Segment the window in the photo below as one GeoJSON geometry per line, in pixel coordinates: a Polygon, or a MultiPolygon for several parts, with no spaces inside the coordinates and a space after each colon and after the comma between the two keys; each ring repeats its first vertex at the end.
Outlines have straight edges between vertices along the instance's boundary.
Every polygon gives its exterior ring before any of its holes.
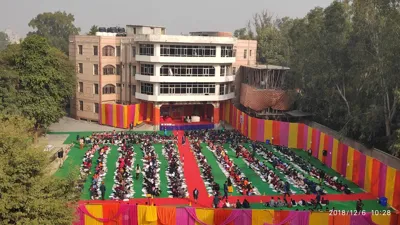
{"type": "Polygon", "coordinates": [[[115,85],[109,84],[108,84],[104,86],[103,89],[103,94],[115,94],[115,85]]]}
{"type": "Polygon", "coordinates": [[[160,68],[160,76],[196,76],[194,77],[201,76],[215,76],[215,67],[211,66],[207,66],[187,65],[165,65],[160,68]]]}
{"type": "Polygon", "coordinates": [[[194,46],[188,45],[190,46],[184,45],[161,45],[160,48],[160,55],[162,56],[177,57],[215,57],[216,55],[216,46],[194,46]]]}
{"type": "Polygon", "coordinates": [[[116,56],[121,56],[121,46],[116,46],[116,56]]]}
{"type": "Polygon", "coordinates": [[[94,75],[98,75],[99,73],[98,68],[98,64],[94,64],[93,67],[93,73],[94,75]]]}
{"type": "Polygon", "coordinates": [[[136,28],[133,28],[133,33],[136,34],[136,28]]]}
{"type": "Polygon", "coordinates": [[[215,94],[215,84],[213,83],[161,83],[160,86],[160,94],[197,94],[202,95],[215,94]]]}
{"type": "Polygon", "coordinates": [[[111,65],[105,65],[107,66],[103,67],[103,75],[114,75],[115,73],[115,67],[111,65]]]}
{"type": "Polygon", "coordinates": [[[121,93],[121,85],[122,84],[118,83],[116,85],[116,93],[119,94],[121,93]]]}
{"type": "Polygon", "coordinates": [[[122,66],[121,65],[117,65],[116,68],[116,74],[118,75],[122,75],[122,66]]]}
{"type": "Polygon", "coordinates": [[[153,95],[153,84],[149,83],[143,83],[142,81],[141,86],[141,94],[152,95],[153,95]]]}
{"type": "Polygon", "coordinates": [[[79,55],[83,55],[83,46],[82,45],[78,45],[78,51],[79,55]]]}
{"type": "Polygon", "coordinates": [[[81,73],[82,75],[83,71],[83,63],[79,63],[78,66],[78,73],[81,73]]]}
{"type": "Polygon", "coordinates": [[[224,95],[225,94],[226,84],[221,84],[220,86],[219,95],[224,95]]]}
{"type": "Polygon", "coordinates": [[[93,52],[94,56],[97,56],[98,54],[98,46],[93,46],[93,52]]]}
{"type": "Polygon", "coordinates": [[[132,46],[132,57],[135,57],[136,55],[136,47],[134,46],[132,46]]]}
{"type": "Polygon", "coordinates": [[[94,103],[94,113],[99,113],[99,103],[94,103]]]}
{"type": "Polygon", "coordinates": [[[153,76],[154,74],[154,65],[152,64],[141,64],[140,70],[141,68],[140,73],[142,75],[148,75],[153,76]]]}
{"type": "Polygon", "coordinates": [[[132,88],[131,91],[133,96],[135,96],[136,90],[136,85],[132,85],[131,88],[132,88]]]}
{"type": "Polygon", "coordinates": [[[99,90],[98,91],[99,85],[98,84],[94,84],[93,88],[94,90],[94,94],[98,94],[99,90]]]}
{"type": "Polygon", "coordinates": [[[221,65],[220,68],[220,76],[225,76],[226,68],[226,66],[225,65],[221,65]]]}
{"type": "Polygon", "coordinates": [[[132,66],[131,71],[131,76],[135,76],[136,74],[136,66],[132,66]]]}
{"type": "Polygon", "coordinates": [[[112,46],[107,46],[103,47],[102,51],[102,55],[105,56],[115,56],[115,48],[112,46]]]}
{"type": "Polygon", "coordinates": [[[79,101],[79,110],[82,111],[83,111],[83,101],[79,101]]]}
{"type": "Polygon", "coordinates": [[[83,93],[83,82],[79,82],[79,92],[82,93],[83,93]]]}
{"type": "Polygon", "coordinates": [[[235,75],[236,73],[236,67],[233,67],[232,74],[235,75]]]}
{"type": "Polygon", "coordinates": [[[233,46],[221,46],[221,57],[233,57],[233,46]]]}
{"type": "Polygon", "coordinates": [[[251,58],[252,54],[252,50],[249,50],[249,55],[251,58]]]}
{"type": "Polygon", "coordinates": [[[140,44],[139,54],[141,55],[154,56],[154,45],[152,44],[140,44]]]}
{"type": "Polygon", "coordinates": [[[244,59],[248,58],[247,57],[247,49],[245,49],[244,52],[244,59]]]}

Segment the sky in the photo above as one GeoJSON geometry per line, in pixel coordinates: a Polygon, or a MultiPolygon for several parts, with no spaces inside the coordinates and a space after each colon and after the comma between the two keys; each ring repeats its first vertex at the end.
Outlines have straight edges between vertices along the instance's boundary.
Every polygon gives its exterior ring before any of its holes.
{"type": "Polygon", "coordinates": [[[333,0],[246,0],[242,1],[236,0],[144,0],[44,0],[0,0],[0,31],[10,29],[21,37],[31,30],[28,25],[29,21],[41,13],[46,12],[65,11],[75,16],[75,25],[81,28],[81,33],[86,33],[92,25],[97,25],[101,27],[108,27],[117,26],[124,27],[128,24],[155,25],[167,27],[167,34],[175,34],[188,33],[192,31],[228,31],[232,32],[238,28],[244,27],[249,19],[256,13],[265,10],[278,17],[302,17],[315,7],[319,6],[324,7],[328,6],[333,0]]]}

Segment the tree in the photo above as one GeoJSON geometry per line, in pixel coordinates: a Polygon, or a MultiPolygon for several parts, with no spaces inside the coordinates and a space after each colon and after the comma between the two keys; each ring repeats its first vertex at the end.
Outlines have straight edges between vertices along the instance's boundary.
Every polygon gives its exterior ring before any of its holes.
{"type": "Polygon", "coordinates": [[[58,11],[54,13],[43,13],[38,15],[30,21],[28,25],[36,31],[28,33],[28,36],[34,34],[45,37],[53,47],[56,47],[68,55],[69,39],[69,35],[76,35],[80,33],[80,28],[75,27],[74,23],[75,19],[73,15],[65,12],[58,11]]]}
{"type": "MultiPolygon", "coordinates": [[[[16,91],[14,96],[9,96],[9,98],[14,100],[11,102],[7,102],[8,106],[13,106],[18,109],[21,114],[29,118],[34,119],[35,123],[34,126],[36,130],[47,127],[52,123],[57,122],[61,117],[65,115],[65,106],[76,90],[76,82],[75,69],[71,62],[68,60],[67,56],[55,48],[50,46],[45,38],[35,35],[31,35],[24,40],[20,45],[11,46],[3,52],[1,57],[8,69],[7,71],[3,72],[5,78],[9,71],[13,71],[18,75],[16,83],[13,76],[9,75],[4,84],[13,84],[16,91]]],[[[1,88],[9,88],[13,90],[13,88],[4,86],[1,88]]]]}
{"type": "Polygon", "coordinates": [[[4,32],[0,32],[0,51],[4,50],[7,46],[9,43],[9,39],[8,35],[4,32]]]}
{"type": "Polygon", "coordinates": [[[42,148],[38,148],[33,145],[31,128],[34,122],[26,119],[22,117],[0,114],[0,121],[2,125],[0,129],[0,168],[0,220],[2,224],[23,224],[42,225],[61,224],[70,225],[75,219],[74,212],[76,207],[76,203],[79,199],[80,194],[76,186],[75,174],[70,174],[65,180],[47,175],[47,168],[49,156],[42,148]]]}
{"type": "Polygon", "coordinates": [[[96,32],[100,31],[99,30],[98,26],[94,25],[90,28],[90,31],[86,34],[89,35],[96,35],[96,32]]]}

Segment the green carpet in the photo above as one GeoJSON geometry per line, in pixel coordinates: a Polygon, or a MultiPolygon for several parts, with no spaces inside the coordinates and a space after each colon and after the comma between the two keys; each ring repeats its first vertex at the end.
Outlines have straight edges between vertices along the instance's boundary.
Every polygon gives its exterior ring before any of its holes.
{"type": "Polygon", "coordinates": [[[160,162],[160,169],[159,173],[160,177],[160,187],[161,193],[159,197],[168,197],[169,195],[167,191],[168,191],[168,183],[167,176],[168,162],[162,153],[163,145],[161,144],[153,144],[155,151],[158,155],[158,159],[160,162]]]}
{"type": "MultiPolygon", "coordinates": [[[[327,207],[330,209],[335,208],[335,210],[347,210],[345,211],[355,210],[356,206],[356,201],[348,201],[344,202],[340,201],[331,201],[328,206],[322,207],[324,211],[327,207]]],[[[294,210],[299,209],[299,211],[312,209],[313,207],[311,206],[304,207],[300,206],[290,208],[284,207],[276,208],[266,207],[264,204],[260,203],[252,203],[250,204],[252,209],[265,209],[286,210],[294,210]]],[[[367,212],[371,212],[373,210],[378,210],[382,211],[384,210],[388,210],[387,208],[382,206],[379,204],[374,200],[365,200],[363,201],[364,205],[363,209],[367,212]]]]}
{"type": "Polygon", "coordinates": [[[134,144],[133,147],[134,147],[134,151],[136,154],[134,164],[135,162],[134,168],[132,172],[133,177],[134,181],[134,198],[143,198],[143,189],[142,191],[143,185],[143,174],[141,173],[137,181],[135,178],[136,174],[136,165],[139,164],[142,172],[143,170],[143,160],[142,160],[144,156],[143,152],[141,149],[139,144],[134,144]]]}
{"type": "MultiPolygon", "coordinates": [[[[361,193],[366,192],[363,190],[354,183],[342,177],[341,174],[340,174],[331,168],[323,164],[317,158],[311,157],[310,162],[310,163],[316,167],[316,168],[321,169],[327,174],[331,176],[337,176],[339,180],[348,185],[349,188],[355,193],[361,193]]],[[[307,152],[302,150],[294,149],[292,149],[296,154],[303,158],[309,158],[307,152]]]]}
{"type": "Polygon", "coordinates": [[[278,193],[273,191],[273,189],[269,187],[269,183],[262,181],[262,180],[259,176],[259,175],[254,172],[253,169],[249,168],[242,158],[236,158],[236,156],[235,152],[231,149],[229,144],[223,144],[223,146],[232,162],[237,166],[244,175],[246,177],[247,177],[254,187],[256,187],[262,196],[265,192],[266,195],[278,195],[278,193]]]}
{"type": "MultiPolygon", "coordinates": [[[[273,169],[273,165],[267,161],[261,156],[257,154],[255,154],[255,158],[265,163],[263,164],[265,165],[270,169],[274,171],[274,172],[281,180],[286,181],[285,175],[279,170],[278,169],[276,170],[273,169]]],[[[297,188],[292,185],[290,185],[291,190],[294,191],[295,191],[296,194],[303,194],[305,193],[298,188],[297,188]]],[[[250,151],[250,147],[248,143],[243,144],[243,145],[250,153],[251,155],[252,151],[251,149],[250,151]]]]}
{"type": "Polygon", "coordinates": [[[116,164],[118,160],[119,155],[118,150],[118,146],[113,146],[115,145],[111,146],[111,149],[107,156],[107,161],[106,165],[107,169],[107,172],[104,179],[105,185],[106,186],[105,199],[109,199],[110,196],[112,192],[112,188],[114,184],[114,180],[116,168],[116,164]]]}
{"type": "MultiPolygon", "coordinates": [[[[223,185],[227,179],[227,178],[219,166],[217,160],[215,156],[212,152],[208,150],[207,145],[206,143],[202,143],[200,144],[202,151],[202,152],[206,159],[208,164],[211,166],[211,171],[214,178],[214,181],[220,185],[222,188],[223,186],[223,185]]],[[[232,195],[235,196],[240,196],[241,194],[237,192],[236,188],[234,186],[232,195]]]]}

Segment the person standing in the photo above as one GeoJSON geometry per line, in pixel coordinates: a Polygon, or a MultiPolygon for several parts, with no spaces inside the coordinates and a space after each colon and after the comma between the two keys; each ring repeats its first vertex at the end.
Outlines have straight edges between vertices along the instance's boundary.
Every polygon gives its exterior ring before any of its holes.
{"type": "Polygon", "coordinates": [[[286,181],[284,187],[284,192],[285,190],[284,195],[284,200],[286,197],[286,195],[290,197],[290,186],[289,182],[286,181]]]}
{"type": "Polygon", "coordinates": [[[320,192],[317,192],[316,201],[314,209],[316,209],[318,205],[319,206],[321,210],[323,208],[321,204],[321,197],[320,192]]]}
{"type": "Polygon", "coordinates": [[[218,208],[218,207],[220,200],[218,194],[215,194],[214,197],[213,201],[214,207],[214,208],[218,208]]]}
{"type": "Polygon", "coordinates": [[[362,212],[362,209],[364,205],[361,199],[359,199],[356,204],[356,210],[358,213],[362,212]]]}
{"type": "Polygon", "coordinates": [[[106,188],[103,180],[100,187],[101,195],[102,200],[105,200],[105,196],[106,188]]]}
{"type": "Polygon", "coordinates": [[[130,131],[134,130],[133,129],[133,123],[134,122],[130,123],[130,131]]]}
{"type": "Polygon", "coordinates": [[[136,180],[138,180],[141,170],[141,169],[139,165],[140,164],[137,164],[136,169],[136,180]]]}
{"type": "Polygon", "coordinates": [[[186,139],[185,135],[183,135],[182,138],[182,145],[185,145],[186,139]]]}
{"type": "Polygon", "coordinates": [[[197,203],[198,198],[199,194],[199,192],[196,187],[193,191],[193,194],[196,205],[197,203]]]}
{"type": "Polygon", "coordinates": [[[228,200],[228,187],[227,182],[226,180],[223,187],[224,195],[222,199],[226,199],[227,202],[228,200]]]}

